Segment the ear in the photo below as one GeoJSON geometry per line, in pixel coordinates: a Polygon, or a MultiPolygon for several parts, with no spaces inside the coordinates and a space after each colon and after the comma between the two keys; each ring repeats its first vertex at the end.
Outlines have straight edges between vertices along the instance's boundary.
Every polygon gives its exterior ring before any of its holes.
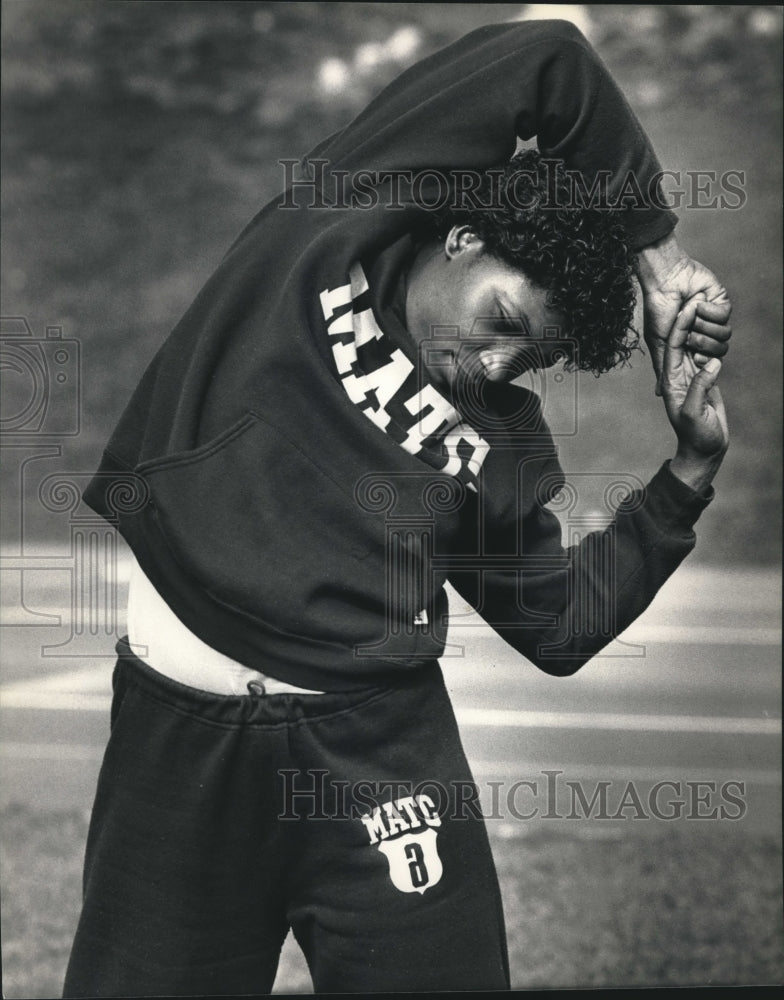
{"type": "Polygon", "coordinates": [[[447,258],[452,259],[467,251],[472,252],[478,252],[484,247],[484,243],[474,230],[467,225],[452,226],[446,237],[444,247],[447,258]]]}

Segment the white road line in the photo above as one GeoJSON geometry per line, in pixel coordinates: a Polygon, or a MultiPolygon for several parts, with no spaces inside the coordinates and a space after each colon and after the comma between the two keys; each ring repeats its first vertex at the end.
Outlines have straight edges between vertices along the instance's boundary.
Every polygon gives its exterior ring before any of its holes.
{"type": "Polygon", "coordinates": [[[543,776],[545,771],[558,771],[557,781],[561,783],[571,780],[623,780],[654,783],[663,780],[684,781],[711,781],[722,784],[728,781],[744,781],[749,784],[769,786],[781,786],[783,772],[770,769],[754,769],[740,764],[736,769],[730,770],[726,768],[714,769],[704,765],[678,768],[668,764],[662,764],[658,767],[615,764],[591,765],[561,761],[557,763],[525,760],[521,761],[476,760],[471,759],[471,770],[478,782],[496,779],[515,780],[543,776]]]}
{"type": "MultiPolygon", "coordinates": [[[[675,626],[664,626],[644,625],[637,627],[633,626],[619,636],[619,643],[691,645],[770,646],[781,646],[782,632],[780,628],[771,627],[693,626],[689,625],[675,626]]],[[[495,634],[489,625],[474,622],[464,625],[450,624],[447,642],[457,643],[495,634]]],[[[602,655],[625,655],[622,646],[611,645],[605,648],[602,655]]]]}
{"type": "Polygon", "coordinates": [[[109,712],[112,700],[111,695],[104,695],[70,692],[23,690],[6,691],[0,688],[0,709],[32,709],[45,711],[62,710],[89,712],[109,712]]]}
{"type": "Polygon", "coordinates": [[[42,743],[2,742],[0,746],[0,759],[8,759],[77,761],[101,760],[104,752],[104,746],[64,743],[42,743]]]}
{"type": "MultiPolygon", "coordinates": [[[[648,644],[756,646],[780,646],[782,642],[782,631],[780,627],[768,626],[753,626],[655,625],[643,624],[633,625],[618,637],[618,643],[648,644]]],[[[29,621],[29,613],[19,609],[0,609],[3,627],[63,628],[70,623],[72,607],[47,604],[43,612],[39,610],[33,613],[58,617],[62,623],[58,626],[50,625],[45,622],[34,626],[29,621]]],[[[497,635],[490,626],[474,616],[462,623],[451,621],[447,641],[452,643],[469,642],[489,636],[493,638],[497,635]]],[[[605,648],[604,655],[624,655],[622,647],[611,645],[605,648]]],[[[95,636],[96,647],[107,643],[106,637],[95,636]]],[[[113,655],[113,651],[107,646],[107,656],[113,655]]]]}
{"type": "Polygon", "coordinates": [[[668,716],[634,714],[570,713],[517,710],[483,709],[462,709],[455,712],[460,725],[488,727],[572,729],[589,729],[673,732],[776,735],[781,733],[781,720],[772,718],[668,716]]]}
{"type": "Polygon", "coordinates": [[[0,698],[7,696],[13,697],[20,693],[39,694],[45,696],[50,692],[87,693],[105,693],[111,690],[112,665],[102,664],[53,673],[30,680],[15,681],[0,687],[0,698]]]}
{"type": "MultiPolygon", "coordinates": [[[[780,735],[782,720],[775,718],[729,717],[707,717],[660,715],[594,713],[571,713],[494,709],[456,709],[458,723],[465,726],[496,728],[536,728],[578,730],[608,730],[762,735],[780,735]]],[[[0,709],[62,710],[96,712],[108,712],[111,705],[111,695],[47,690],[34,690],[32,683],[26,687],[21,685],[14,690],[0,690],[0,709]]]]}

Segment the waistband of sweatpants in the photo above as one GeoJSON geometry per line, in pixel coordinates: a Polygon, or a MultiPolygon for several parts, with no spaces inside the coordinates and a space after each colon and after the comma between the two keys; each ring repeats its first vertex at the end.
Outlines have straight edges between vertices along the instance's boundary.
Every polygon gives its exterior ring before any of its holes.
{"type": "Polygon", "coordinates": [[[380,686],[312,694],[293,692],[259,695],[251,693],[223,695],[191,687],[153,669],[133,652],[126,635],[115,644],[118,657],[115,679],[115,693],[119,684],[129,682],[154,699],[178,711],[220,724],[254,723],[263,724],[285,724],[298,719],[313,719],[353,709],[368,702],[400,691],[443,681],[438,661],[432,661],[419,670],[406,675],[394,686],[380,686]]]}

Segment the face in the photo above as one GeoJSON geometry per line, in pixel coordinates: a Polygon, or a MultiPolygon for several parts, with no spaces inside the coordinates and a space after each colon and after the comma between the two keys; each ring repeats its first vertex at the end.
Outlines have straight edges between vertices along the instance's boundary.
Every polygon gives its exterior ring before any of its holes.
{"type": "Polygon", "coordinates": [[[527,371],[548,367],[564,355],[562,317],[546,305],[546,291],[534,285],[519,271],[487,254],[482,241],[468,227],[454,227],[438,251],[423,251],[423,259],[417,259],[409,277],[406,313],[409,331],[419,344],[433,344],[433,349],[425,349],[422,356],[434,382],[453,386],[458,380],[484,378],[493,381],[510,381],[527,371]],[[437,327],[458,329],[436,331],[437,327]]]}

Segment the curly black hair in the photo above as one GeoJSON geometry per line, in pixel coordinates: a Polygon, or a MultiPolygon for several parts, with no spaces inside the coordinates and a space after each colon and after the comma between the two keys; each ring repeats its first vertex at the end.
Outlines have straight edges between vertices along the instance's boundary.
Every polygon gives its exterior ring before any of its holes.
{"type": "Polygon", "coordinates": [[[504,168],[487,171],[473,191],[470,205],[451,198],[447,207],[434,212],[430,220],[440,238],[454,225],[468,224],[483,241],[488,254],[521,270],[529,280],[547,292],[547,304],[563,316],[566,338],[576,342],[575,356],[566,360],[567,368],[589,371],[597,375],[627,363],[640,338],[632,325],[636,298],[633,270],[635,256],[629,248],[616,211],[576,205],[570,180],[560,161],[544,160],[537,151],[530,149],[517,154],[504,168]]]}

